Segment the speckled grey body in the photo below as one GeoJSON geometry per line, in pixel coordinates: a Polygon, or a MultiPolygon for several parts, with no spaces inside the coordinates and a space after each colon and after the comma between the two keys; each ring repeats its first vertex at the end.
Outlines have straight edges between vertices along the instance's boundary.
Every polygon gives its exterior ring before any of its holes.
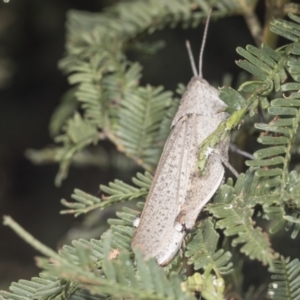
{"type": "Polygon", "coordinates": [[[196,76],[191,79],[181,101],[180,105],[172,123],[171,132],[166,143],[162,154],[141,216],[139,225],[133,238],[132,249],[140,248],[145,258],[155,257],[159,265],[164,265],[170,262],[178,251],[186,234],[186,229],[192,229],[201,210],[217,190],[224,176],[224,168],[220,159],[228,160],[227,154],[229,141],[225,141],[217,146],[209,156],[205,176],[201,176],[196,168],[200,143],[209,136],[228,115],[224,112],[226,105],[218,96],[218,91],[202,78],[196,76]],[[176,225],[181,224],[181,227],[176,225]]]}

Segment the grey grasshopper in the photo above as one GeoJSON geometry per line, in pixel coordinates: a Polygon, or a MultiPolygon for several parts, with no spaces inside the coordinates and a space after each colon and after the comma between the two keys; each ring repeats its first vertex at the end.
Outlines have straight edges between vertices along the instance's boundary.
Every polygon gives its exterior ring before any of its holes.
{"type": "Polygon", "coordinates": [[[188,42],[187,45],[194,75],[188,85],[186,91],[183,95],[177,112],[172,122],[170,134],[166,142],[155,173],[138,226],[132,241],[132,248],[141,250],[145,259],[155,257],[159,265],[166,265],[171,261],[180,248],[187,232],[193,228],[200,212],[216,191],[223,180],[224,172],[223,162],[228,162],[228,151],[229,139],[218,144],[216,148],[212,149],[207,153],[208,161],[206,166],[205,175],[201,175],[196,166],[199,152],[199,146],[218,126],[228,115],[225,111],[227,105],[218,97],[218,91],[207,82],[202,76],[202,57],[208,26],[207,20],[200,54],[199,63],[199,72],[197,72],[194,60],[188,42]]]}

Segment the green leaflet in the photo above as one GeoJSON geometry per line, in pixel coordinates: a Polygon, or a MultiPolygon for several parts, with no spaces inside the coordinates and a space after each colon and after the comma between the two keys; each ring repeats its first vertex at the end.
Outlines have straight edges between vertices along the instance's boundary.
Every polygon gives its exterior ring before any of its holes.
{"type": "Polygon", "coordinates": [[[229,88],[224,87],[222,88],[221,88],[219,93],[220,99],[224,101],[228,106],[229,107],[225,110],[229,113],[231,113],[240,109],[245,105],[246,101],[238,92],[233,89],[229,87],[229,88]]]}
{"type": "Polygon", "coordinates": [[[201,275],[200,273],[196,273],[192,276],[188,277],[188,278],[184,286],[188,289],[199,293],[208,300],[220,300],[224,299],[224,293],[225,283],[223,279],[221,278],[216,279],[215,276],[209,275],[201,275]]]}
{"type": "Polygon", "coordinates": [[[255,187],[256,183],[250,171],[245,175],[240,175],[235,186],[225,185],[222,186],[219,193],[216,198],[215,203],[208,205],[208,209],[218,220],[216,224],[217,227],[223,229],[226,236],[233,236],[232,245],[233,246],[241,245],[240,251],[252,259],[256,259],[260,261],[264,264],[272,265],[273,261],[276,256],[272,248],[267,234],[263,232],[261,228],[257,226],[255,228],[255,223],[252,219],[254,203],[250,203],[253,194],[254,199],[261,191],[258,192],[255,187]],[[246,199],[246,194],[250,198],[246,199]]]}
{"type": "Polygon", "coordinates": [[[228,250],[226,253],[223,249],[217,249],[217,245],[219,240],[219,235],[215,229],[213,224],[210,219],[206,219],[206,220],[202,222],[200,227],[196,229],[191,241],[187,244],[187,250],[185,254],[188,258],[188,264],[194,264],[194,269],[197,270],[202,269],[207,275],[210,270],[213,270],[215,274],[227,274],[231,272],[233,264],[230,262],[231,254],[228,250]]]}
{"type": "Polygon", "coordinates": [[[138,188],[125,183],[123,181],[117,180],[108,184],[108,186],[100,185],[100,189],[107,195],[102,197],[102,199],[86,193],[76,188],[71,196],[74,202],[69,202],[63,198],[60,202],[69,209],[65,210],[61,210],[61,214],[74,214],[75,218],[81,214],[87,213],[93,210],[98,209],[102,209],[113,204],[117,202],[123,201],[130,200],[146,196],[149,189],[152,181],[152,176],[147,171],[145,174],[137,173],[136,177],[132,178],[133,182],[138,188]]]}
{"type": "MultiPolygon", "coordinates": [[[[192,295],[182,290],[178,276],[172,273],[168,279],[163,270],[156,263],[153,259],[145,263],[140,254],[136,253],[136,269],[131,262],[128,252],[122,250],[120,251],[112,248],[111,243],[111,234],[107,234],[103,240],[103,261],[101,269],[95,268],[93,259],[91,249],[79,243],[74,245],[73,252],[73,256],[62,255],[56,259],[57,264],[49,264],[48,259],[38,258],[38,264],[45,269],[47,274],[50,274],[50,280],[46,281],[39,280],[39,284],[35,284],[37,280],[28,283],[31,289],[27,288],[27,292],[19,290],[25,282],[20,282],[16,284],[12,285],[12,292],[5,295],[15,299],[20,299],[24,293],[27,297],[21,299],[34,299],[31,297],[45,297],[45,300],[54,295],[59,296],[64,294],[64,290],[68,286],[69,297],[87,296],[87,299],[94,299],[93,297],[89,298],[89,294],[97,295],[99,299],[109,299],[109,296],[118,297],[124,297],[132,299],[193,299],[192,295]],[[67,281],[62,281],[62,285],[57,281],[52,280],[57,276],[71,278],[77,284],[70,288],[67,281]],[[75,257],[77,258],[77,264],[72,263],[75,257]],[[90,284],[86,285],[87,281],[90,284]]],[[[0,292],[4,297],[5,293],[0,292]]]]}
{"type": "Polygon", "coordinates": [[[58,143],[62,143],[63,146],[56,154],[55,160],[61,162],[59,172],[56,177],[55,182],[57,186],[61,185],[62,180],[66,177],[68,172],[69,166],[73,157],[75,153],[80,151],[84,148],[93,143],[97,143],[99,139],[99,134],[97,130],[87,121],[82,118],[79,113],[75,113],[72,119],[68,120],[64,128],[64,134],[58,136],[54,139],[58,143]]]}
{"type": "Polygon", "coordinates": [[[132,92],[128,93],[124,93],[123,99],[121,102],[121,107],[119,111],[119,127],[116,134],[120,142],[119,147],[123,149],[126,154],[131,157],[146,168],[157,163],[161,149],[156,138],[157,135],[160,130],[162,121],[165,116],[166,110],[170,105],[172,101],[172,93],[168,92],[164,92],[162,87],[154,88],[149,86],[145,88],[141,87],[136,90],[134,95],[132,92]]]}
{"type": "Polygon", "coordinates": [[[295,259],[291,260],[289,257],[284,259],[283,257],[274,263],[274,268],[268,270],[273,274],[271,277],[273,280],[273,282],[269,284],[268,294],[272,299],[277,300],[285,299],[290,300],[296,300],[300,299],[300,291],[299,287],[300,281],[300,264],[299,259],[295,259]]]}

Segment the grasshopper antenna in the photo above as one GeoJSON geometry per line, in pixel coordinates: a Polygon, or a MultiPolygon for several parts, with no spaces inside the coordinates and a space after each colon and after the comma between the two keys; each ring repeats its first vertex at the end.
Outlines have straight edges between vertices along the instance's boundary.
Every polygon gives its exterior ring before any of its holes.
{"type": "Polygon", "coordinates": [[[211,15],[212,9],[210,9],[208,14],[205,26],[202,42],[199,58],[199,77],[202,78],[203,78],[202,71],[203,59],[203,55],[206,42],[207,37],[208,27],[211,15]]]}
{"type": "Polygon", "coordinates": [[[186,44],[186,45],[190,61],[193,73],[196,78],[198,76],[196,67],[195,62],[191,49],[189,41],[187,39],[186,44]]]}

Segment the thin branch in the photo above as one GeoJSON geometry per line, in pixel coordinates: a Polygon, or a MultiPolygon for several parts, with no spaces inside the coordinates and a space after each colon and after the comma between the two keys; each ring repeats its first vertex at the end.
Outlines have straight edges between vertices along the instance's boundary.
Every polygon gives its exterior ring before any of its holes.
{"type": "Polygon", "coordinates": [[[257,46],[260,47],[263,41],[263,30],[259,20],[257,16],[254,11],[256,3],[250,4],[247,1],[243,0],[239,0],[240,5],[242,10],[242,13],[249,29],[252,35],[257,46]]]}
{"type": "Polygon", "coordinates": [[[279,36],[276,34],[270,31],[270,27],[272,19],[277,18],[281,18],[285,15],[284,8],[284,7],[289,0],[280,0],[276,1],[270,0],[265,0],[266,10],[265,16],[265,20],[263,32],[263,42],[273,49],[276,48],[279,36]]]}
{"type": "Polygon", "coordinates": [[[229,148],[231,152],[240,154],[241,155],[245,157],[250,159],[254,159],[254,156],[251,154],[238,148],[237,146],[232,143],[230,143],[229,148]]]}
{"type": "Polygon", "coordinates": [[[18,235],[26,242],[34,248],[46,256],[49,257],[61,259],[59,255],[54,251],[40,242],[36,239],[24,229],[9,216],[4,216],[3,219],[4,219],[3,224],[6,226],[8,226],[18,235]]]}

